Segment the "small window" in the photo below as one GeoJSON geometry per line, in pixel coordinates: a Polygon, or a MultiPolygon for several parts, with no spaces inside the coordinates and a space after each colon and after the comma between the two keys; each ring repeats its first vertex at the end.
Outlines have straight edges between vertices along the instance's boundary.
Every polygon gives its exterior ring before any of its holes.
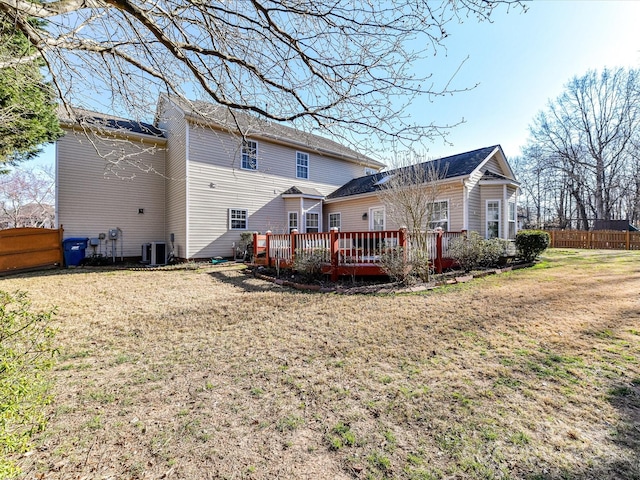
{"type": "Polygon", "coordinates": [[[242,149],[242,156],[241,165],[242,169],[251,170],[257,170],[258,166],[257,161],[257,142],[248,140],[243,140],[242,149]]]}
{"type": "Polygon", "coordinates": [[[438,202],[434,202],[431,207],[429,226],[429,229],[434,230],[439,227],[443,229],[443,231],[448,231],[448,201],[440,201],[438,202]]]}
{"type": "Polygon", "coordinates": [[[339,232],[341,228],[341,213],[330,213],[329,216],[329,228],[337,228],[339,232]]]}
{"type": "Polygon", "coordinates": [[[247,219],[248,217],[246,209],[229,209],[229,229],[236,230],[247,230],[248,226],[247,219]]]}
{"type": "Polygon", "coordinates": [[[309,155],[306,153],[296,152],[296,178],[307,179],[309,178],[309,155]]]}
{"type": "Polygon", "coordinates": [[[376,169],[368,167],[366,167],[365,166],[364,171],[365,176],[367,176],[375,174],[378,172],[376,169]]]}
{"type": "Polygon", "coordinates": [[[319,214],[317,213],[308,212],[306,215],[306,233],[315,233],[319,232],[319,214]]]}
{"type": "Polygon", "coordinates": [[[500,238],[500,201],[495,201],[487,201],[486,208],[486,238],[500,238]]]}
{"type": "Polygon", "coordinates": [[[298,212],[289,212],[288,215],[289,232],[290,232],[295,229],[297,230],[298,228],[298,212]]]}

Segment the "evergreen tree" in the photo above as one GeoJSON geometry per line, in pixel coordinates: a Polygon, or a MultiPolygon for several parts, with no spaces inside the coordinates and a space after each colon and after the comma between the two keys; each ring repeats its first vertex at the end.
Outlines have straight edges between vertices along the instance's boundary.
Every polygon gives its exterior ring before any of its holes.
{"type": "Polygon", "coordinates": [[[55,141],[63,133],[59,126],[53,92],[50,86],[45,82],[40,69],[42,62],[34,52],[25,36],[4,19],[0,19],[0,165],[4,163],[14,163],[30,159],[38,154],[42,144],[55,141]]]}

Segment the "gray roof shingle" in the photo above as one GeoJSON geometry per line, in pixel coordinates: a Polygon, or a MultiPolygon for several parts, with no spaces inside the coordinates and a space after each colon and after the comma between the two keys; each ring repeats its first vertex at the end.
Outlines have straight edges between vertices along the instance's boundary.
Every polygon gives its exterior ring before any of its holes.
{"type": "Polygon", "coordinates": [[[392,170],[354,179],[336,190],[327,196],[327,199],[332,199],[362,194],[375,192],[383,188],[377,183],[383,178],[400,170],[411,168],[422,168],[420,169],[435,168],[435,172],[442,172],[441,178],[446,179],[469,175],[499,146],[495,145],[464,153],[438,159],[410,166],[392,170]]]}
{"type": "Polygon", "coordinates": [[[63,124],[84,126],[98,130],[106,129],[123,131],[129,133],[133,133],[162,138],[165,137],[163,132],[155,126],[151,124],[113,116],[107,116],[103,114],[79,108],[74,108],[71,116],[68,111],[61,107],[58,107],[58,117],[63,124]]]}

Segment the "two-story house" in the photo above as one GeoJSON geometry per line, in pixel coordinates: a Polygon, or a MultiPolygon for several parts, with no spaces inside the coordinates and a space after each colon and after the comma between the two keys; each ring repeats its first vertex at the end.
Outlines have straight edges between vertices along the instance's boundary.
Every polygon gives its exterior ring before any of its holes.
{"type": "Polygon", "coordinates": [[[323,209],[323,198],[352,179],[380,170],[385,165],[328,139],[240,114],[231,116],[227,110],[203,103],[188,104],[165,96],[159,100],[155,126],[111,118],[92,112],[81,112],[82,123],[61,120],[67,134],[57,142],[57,211],[59,224],[64,226],[65,237],[98,237],[102,232],[105,237],[100,247],[117,257],[140,256],[141,244],[157,241],[169,242],[172,233],[177,256],[181,258],[203,258],[230,255],[242,232],[271,230],[280,233],[295,228],[302,232],[322,231],[328,229],[323,209]]]}
{"type": "MultiPolygon", "coordinates": [[[[331,140],[240,113],[230,114],[228,110],[202,102],[187,103],[172,97],[163,96],[159,99],[154,125],[149,125],[89,112],[80,112],[81,122],[61,120],[67,134],[57,142],[57,218],[67,237],[103,238],[92,248],[115,257],[136,257],[141,255],[141,244],[174,240],[176,257],[190,259],[230,256],[242,233],[252,231],[282,233],[297,229],[300,233],[327,231],[333,226],[347,232],[399,228],[398,222],[388,216],[378,194],[380,186],[395,171],[381,172],[384,164],[331,140]]],[[[485,237],[514,238],[516,229],[515,218],[518,184],[500,146],[493,146],[437,160],[444,172],[434,205],[431,222],[451,231],[475,230],[485,237]]]]}

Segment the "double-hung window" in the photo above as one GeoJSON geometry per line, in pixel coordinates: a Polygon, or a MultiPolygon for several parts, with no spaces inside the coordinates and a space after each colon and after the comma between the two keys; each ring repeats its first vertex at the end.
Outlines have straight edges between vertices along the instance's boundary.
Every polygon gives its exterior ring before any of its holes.
{"type": "Polygon", "coordinates": [[[431,206],[431,209],[429,223],[429,229],[434,230],[439,227],[443,229],[443,231],[448,231],[448,201],[443,201],[434,202],[431,206]]]}
{"type": "Polygon", "coordinates": [[[302,179],[309,179],[309,154],[301,152],[296,152],[296,177],[302,179]]]}
{"type": "Polygon", "coordinates": [[[486,238],[490,239],[493,238],[500,238],[500,200],[489,200],[486,204],[486,238]]]}
{"type": "Polygon", "coordinates": [[[294,229],[297,230],[298,228],[298,212],[289,212],[288,215],[289,232],[293,231],[294,229]]]}
{"type": "Polygon", "coordinates": [[[330,213],[329,216],[329,228],[337,228],[339,232],[341,228],[341,213],[330,213]]]}
{"type": "Polygon", "coordinates": [[[312,212],[306,212],[306,233],[315,233],[319,232],[319,214],[312,212]]]}
{"type": "Polygon", "coordinates": [[[241,168],[248,170],[257,170],[258,166],[257,159],[257,148],[258,150],[257,142],[244,139],[242,145],[242,149],[241,168]]]}
{"type": "Polygon", "coordinates": [[[229,209],[229,229],[234,230],[248,230],[248,211],[245,209],[229,209]]]}
{"type": "Polygon", "coordinates": [[[508,219],[509,223],[509,239],[515,239],[516,233],[516,202],[511,201],[508,203],[509,211],[509,215],[508,219]]]}

